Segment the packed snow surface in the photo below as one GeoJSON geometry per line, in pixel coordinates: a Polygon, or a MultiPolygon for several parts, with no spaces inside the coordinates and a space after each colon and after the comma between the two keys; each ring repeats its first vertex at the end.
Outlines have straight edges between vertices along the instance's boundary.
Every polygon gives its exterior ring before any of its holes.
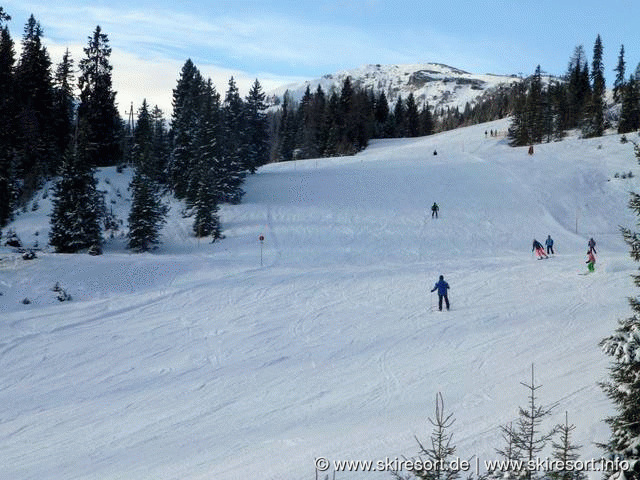
{"type": "MultiPolygon", "coordinates": [[[[0,250],[0,475],[4,479],[292,479],[316,479],[315,460],[381,460],[415,456],[419,452],[415,436],[428,443],[437,391],[456,420],[451,430],[459,457],[493,460],[502,444],[499,426],[516,420],[518,406],[525,404],[532,363],[541,404],[556,405],[544,428],[563,421],[567,411],[584,459],[603,455],[594,443],[608,440],[608,430],[602,420],[614,410],[596,383],[607,378],[608,360],[597,345],[630,312],[625,298],[636,293],[630,276],[636,269],[618,232],[619,225],[634,227],[637,220],[627,208],[628,192],[639,187],[636,178],[615,178],[616,173],[638,172],[631,142],[624,145],[617,134],[586,141],[571,136],[562,142],[536,145],[534,156],[484,132],[507,129],[503,120],[418,139],[379,140],[354,157],[311,160],[268,165],[247,179],[243,204],[220,209],[226,239],[214,244],[194,238],[179,203],[174,201],[159,250],[137,255],[124,248],[131,171],[100,170],[100,188],[106,192],[107,204],[124,223],[99,256],[55,254],[46,249],[29,262],[6,246],[0,250]],[[440,274],[449,282],[452,311],[439,313],[430,291],[440,274]],[[549,234],[555,239],[556,255],[538,262],[530,253],[533,237],[543,242],[549,234]],[[592,235],[598,243],[596,272],[586,276],[586,243],[592,235]],[[52,288],[57,281],[73,300],[59,303],[52,288]],[[440,219],[431,219],[430,206],[435,200],[440,206],[440,219]]],[[[19,215],[12,225],[27,247],[46,244],[51,197],[42,192],[35,205],[19,215]]],[[[337,472],[336,479],[390,478],[390,472],[337,472]]]]}

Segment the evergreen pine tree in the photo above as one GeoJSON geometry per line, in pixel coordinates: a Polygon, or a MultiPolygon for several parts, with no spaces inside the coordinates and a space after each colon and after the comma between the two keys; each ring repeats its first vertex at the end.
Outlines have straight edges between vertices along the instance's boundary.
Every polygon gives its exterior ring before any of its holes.
{"type": "Polygon", "coordinates": [[[202,107],[202,123],[199,131],[197,168],[198,174],[193,178],[195,195],[193,201],[194,223],[192,228],[197,238],[212,236],[214,241],[222,237],[218,213],[218,205],[228,191],[229,172],[221,157],[223,151],[219,144],[221,126],[220,121],[220,98],[210,79],[207,84],[202,107]]]}
{"type": "Polygon", "coordinates": [[[323,157],[331,157],[339,154],[340,150],[339,144],[341,137],[341,131],[339,123],[340,113],[340,101],[336,90],[332,91],[326,104],[326,110],[324,131],[326,132],[326,138],[325,147],[323,153],[323,157]]]}
{"type": "Polygon", "coordinates": [[[356,89],[354,94],[351,111],[346,115],[347,129],[347,150],[343,153],[353,154],[365,148],[373,133],[375,124],[373,108],[374,104],[372,97],[367,91],[360,89],[356,89]]]}
{"type": "Polygon", "coordinates": [[[375,105],[375,113],[374,115],[376,123],[375,135],[380,138],[388,137],[387,124],[389,117],[390,112],[388,103],[387,98],[384,92],[385,91],[381,91],[376,100],[375,105]]]}
{"type": "Polygon", "coordinates": [[[355,92],[350,78],[348,75],[344,80],[340,91],[339,100],[339,107],[335,121],[338,135],[338,153],[343,154],[353,154],[356,150],[353,146],[355,142],[356,134],[356,124],[354,112],[355,92]]]}
{"type": "MultiPolygon", "coordinates": [[[[536,385],[533,364],[531,370],[531,384],[522,383],[529,391],[528,403],[527,407],[520,407],[516,429],[515,444],[517,449],[522,453],[523,459],[527,462],[534,462],[540,452],[544,449],[546,445],[556,432],[555,428],[546,433],[542,433],[540,429],[542,421],[551,414],[552,408],[543,406],[539,404],[536,394],[541,385],[536,385]]],[[[529,480],[535,476],[534,472],[527,470],[525,478],[529,480]]]]}
{"type": "Polygon", "coordinates": [[[230,173],[227,169],[228,165],[224,163],[222,158],[221,135],[222,130],[220,97],[210,79],[206,83],[201,106],[201,117],[196,142],[198,146],[194,160],[195,168],[194,173],[190,179],[190,193],[187,200],[191,208],[195,205],[199,197],[202,201],[202,184],[204,180],[207,187],[207,202],[216,204],[222,200],[228,190],[227,182],[230,173]]]}
{"type": "Polygon", "coordinates": [[[421,131],[423,135],[430,135],[434,133],[434,122],[429,105],[425,103],[424,107],[420,114],[421,127],[421,131]]]}
{"type": "Polygon", "coordinates": [[[243,168],[254,174],[257,168],[267,163],[269,158],[268,131],[267,117],[265,112],[267,108],[265,101],[265,95],[258,80],[256,79],[249,92],[245,100],[246,132],[245,138],[246,148],[246,156],[243,168]]]}
{"type": "MultiPolygon", "coordinates": [[[[520,446],[516,440],[517,436],[517,432],[512,423],[508,424],[500,427],[502,439],[505,442],[504,447],[496,449],[496,453],[501,457],[505,465],[517,466],[524,456],[520,446]]],[[[509,470],[511,471],[488,472],[489,478],[502,478],[506,480],[518,478],[523,475],[523,472],[515,470],[509,470]]]]}
{"type": "Polygon", "coordinates": [[[54,96],[53,100],[54,118],[54,133],[57,143],[57,148],[59,152],[64,153],[72,140],[73,135],[75,111],[73,85],[74,80],[73,69],[73,61],[67,48],[61,62],[57,67],[54,78],[54,96]]]}
{"type": "Polygon", "coordinates": [[[508,135],[511,146],[523,146],[529,144],[531,140],[529,129],[529,125],[526,107],[527,104],[526,99],[527,98],[524,83],[519,83],[515,88],[516,95],[515,100],[511,123],[508,131],[508,135]]]}
{"type": "Polygon", "coordinates": [[[152,179],[160,184],[167,184],[167,178],[165,174],[168,166],[170,146],[170,139],[167,130],[163,111],[156,105],[152,110],[151,114],[152,128],[152,147],[153,155],[152,153],[153,164],[149,166],[148,173],[152,179]]]}
{"type": "Polygon", "coordinates": [[[299,104],[296,115],[296,122],[299,126],[296,137],[296,149],[299,153],[299,158],[312,158],[318,156],[317,143],[317,131],[318,125],[315,124],[315,119],[313,115],[314,100],[308,85],[299,104]]]}
{"type": "Polygon", "coordinates": [[[2,23],[11,20],[11,16],[7,14],[4,10],[4,8],[0,6],[0,27],[2,27],[2,23]]]}
{"type": "Polygon", "coordinates": [[[529,143],[541,143],[545,130],[545,98],[542,90],[541,67],[538,65],[530,82],[529,89],[525,106],[525,120],[527,124],[527,129],[529,133],[529,143]]]}
{"type": "Polygon", "coordinates": [[[605,85],[604,72],[604,67],[602,62],[603,50],[602,42],[599,34],[594,45],[591,74],[592,84],[592,92],[590,100],[587,107],[585,120],[582,128],[583,134],[586,138],[603,136],[604,128],[605,85]]]}
{"type": "Polygon", "coordinates": [[[421,133],[420,122],[420,118],[414,96],[412,91],[408,96],[406,102],[406,136],[411,137],[418,137],[421,133]]]}
{"type": "MultiPolygon", "coordinates": [[[[613,334],[601,341],[600,345],[605,353],[613,359],[610,368],[610,379],[601,385],[605,393],[614,404],[616,413],[606,419],[611,431],[610,440],[602,446],[610,459],[618,458],[629,462],[630,472],[611,471],[607,473],[608,478],[623,478],[629,480],[637,480],[640,476],[638,472],[640,467],[640,301],[635,297],[629,297],[629,304],[633,313],[631,317],[619,321],[619,325],[613,334]]],[[[630,256],[636,262],[640,261],[640,235],[627,228],[621,228],[624,241],[630,246],[630,256]]],[[[640,196],[632,191],[628,207],[640,218],[640,196]]],[[[636,157],[640,163],[640,147],[636,144],[635,149],[636,157]]],[[[635,286],[640,286],[640,275],[633,276],[635,286]]]]}
{"type": "Polygon", "coordinates": [[[49,243],[60,253],[73,253],[92,247],[100,247],[102,242],[101,221],[104,216],[104,200],[96,187],[97,183],[93,175],[93,171],[89,168],[80,159],[75,148],[70,147],[67,151],[61,167],[60,178],[54,187],[53,200],[53,208],[51,216],[51,227],[49,235],[49,243]]]}
{"type": "Polygon", "coordinates": [[[0,124],[3,128],[0,128],[0,227],[5,226],[11,217],[14,200],[14,187],[13,162],[16,145],[15,141],[17,128],[16,121],[17,117],[16,110],[14,71],[15,55],[14,44],[7,26],[2,23],[11,19],[0,6],[0,124]]]}
{"type": "Polygon", "coordinates": [[[174,143],[168,167],[171,187],[178,198],[182,199],[187,196],[189,189],[189,181],[192,177],[196,168],[196,159],[198,155],[198,142],[197,138],[200,120],[200,108],[199,104],[204,82],[199,71],[189,58],[183,66],[176,87],[173,91],[173,103],[172,126],[174,143]]]}
{"type": "Polygon", "coordinates": [[[640,85],[635,76],[630,76],[629,80],[623,87],[621,95],[621,111],[618,126],[618,133],[627,133],[635,131],[640,127],[640,85]]]}
{"type": "Polygon", "coordinates": [[[312,135],[313,150],[310,154],[312,158],[321,156],[325,150],[327,138],[326,122],[326,105],[327,103],[325,93],[319,84],[316,90],[312,97],[311,109],[309,117],[309,129],[312,135]]]}
{"type": "Polygon", "coordinates": [[[112,89],[112,67],[109,60],[111,53],[108,36],[102,32],[101,27],[97,26],[92,35],[88,37],[88,46],[84,48],[85,57],[80,62],[79,66],[81,74],[78,83],[80,91],[80,102],[78,108],[78,113],[79,128],[83,129],[83,135],[78,138],[80,153],[91,167],[116,165],[122,158],[122,153],[120,141],[122,123],[116,108],[115,97],[116,93],[112,89]]]}
{"type": "Polygon", "coordinates": [[[295,148],[296,130],[295,113],[291,97],[288,91],[284,93],[281,115],[278,128],[280,143],[278,151],[280,161],[291,161],[293,158],[295,148]]]}
{"type": "Polygon", "coordinates": [[[548,89],[549,102],[551,118],[551,134],[554,140],[560,140],[564,137],[567,126],[567,103],[566,84],[559,82],[551,82],[548,89]]]}
{"type": "Polygon", "coordinates": [[[153,128],[151,116],[146,99],[143,99],[143,103],[137,113],[137,121],[133,133],[132,158],[135,167],[147,176],[152,176],[151,171],[153,168],[153,128]]]}
{"type": "Polygon", "coordinates": [[[618,59],[618,63],[614,71],[616,72],[616,77],[614,81],[613,90],[613,98],[615,103],[621,102],[621,92],[624,86],[625,82],[625,74],[624,45],[621,45],[620,51],[618,59]]]}
{"type": "Polygon", "coordinates": [[[212,237],[214,241],[222,237],[218,213],[217,194],[214,187],[215,184],[213,170],[214,169],[210,168],[203,172],[200,178],[196,199],[194,206],[194,221],[193,230],[195,235],[199,238],[208,236],[212,237]]]}
{"type": "Polygon", "coordinates": [[[583,117],[584,112],[591,95],[591,87],[589,81],[589,68],[583,46],[581,45],[575,48],[574,54],[570,60],[567,76],[567,103],[566,128],[574,128],[579,126],[583,117]]]}
{"type": "Polygon", "coordinates": [[[148,251],[159,243],[160,231],[165,220],[168,209],[162,202],[159,188],[156,182],[142,172],[143,166],[138,166],[130,185],[132,196],[132,203],[128,221],[129,225],[128,240],[128,247],[139,252],[148,251]]]}
{"type": "Polygon", "coordinates": [[[239,203],[244,192],[241,187],[245,174],[243,159],[247,156],[244,141],[246,137],[244,110],[244,104],[239,94],[238,88],[232,76],[228,83],[228,87],[223,104],[222,113],[222,155],[221,162],[223,174],[223,181],[221,188],[224,202],[239,203]]]}
{"type": "Polygon", "coordinates": [[[553,450],[552,455],[553,459],[565,468],[559,468],[549,473],[550,480],[586,480],[586,475],[581,471],[571,467],[579,458],[578,451],[582,446],[572,443],[572,433],[576,428],[574,424],[569,424],[567,411],[565,414],[565,423],[558,425],[559,440],[551,442],[553,450]]]}
{"type": "Polygon", "coordinates": [[[506,470],[502,469],[488,472],[488,478],[495,479],[513,480],[517,479],[524,480],[529,480],[542,477],[541,472],[537,472],[527,466],[534,465],[536,460],[557,431],[557,426],[545,434],[540,431],[543,420],[551,414],[552,408],[541,406],[535,393],[541,386],[535,384],[534,368],[532,364],[531,375],[531,383],[520,383],[529,390],[528,406],[519,408],[519,416],[515,425],[511,424],[501,427],[502,435],[505,442],[505,447],[496,451],[504,461],[513,468],[506,470]]]}
{"type": "Polygon", "coordinates": [[[406,116],[405,105],[401,95],[399,95],[395,105],[393,113],[394,127],[394,138],[400,138],[406,136],[406,116]]]}
{"type": "Polygon", "coordinates": [[[42,29],[32,14],[25,25],[22,43],[22,52],[15,73],[15,88],[19,111],[18,134],[20,157],[18,171],[24,182],[24,194],[26,198],[34,191],[45,176],[55,173],[56,148],[52,130],[53,122],[53,88],[51,74],[51,62],[48,52],[42,44],[42,29]]]}
{"type": "Polygon", "coordinates": [[[434,419],[428,419],[433,427],[430,439],[430,445],[426,446],[416,437],[420,451],[420,455],[424,464],[430,465],[434,467],[430,469],[417,470],[413,472],[416,477],[425,480],[454,480],[460,477],[460,471],[449,468],[456,452],[456,447],[453,443],[453,434],[448,432],[455,421],[452,414],[445,414],[442,394],[438,393],[436,397],[436,403],[434,419]]]}

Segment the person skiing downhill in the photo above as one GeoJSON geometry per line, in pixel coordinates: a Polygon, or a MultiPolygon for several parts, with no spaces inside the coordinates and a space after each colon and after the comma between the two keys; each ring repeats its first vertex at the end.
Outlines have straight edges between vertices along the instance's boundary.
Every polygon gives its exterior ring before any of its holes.
{"type": "Polygon", "coordinates": [[[594,255],[594,251],[589,250],[587,253],[587,257],[588,257],[587,261],[588,271],[590,272],[594,272],[595,270],[595,264],[596,260],[594,255]]]}
{"type": "Polygon", "coordinates": [[[589,238],[591,239],[588,242],[589,252],[594,252],[592,253],[597,254],[597,252],[595,248],[596,243],[594,239],[593,238],[589,238]]]}
{"type": "Polygon", "coordinates": [[[546,252],[547,254],[552,253],[550,254],[555,254],[553,247],[554,242],[550,235],[548,235],[548,236],[545,243],[546,247],[546,252]]]}
{"type": "Polygon", "coordinates": [[[432,214],[432,218],[438,218],[438,215],[439,207],[435,201],[431,208],[432,214]]]}
{"type": "Polygon", "coordinates": [[[435,285],[431,292],[438,291],[439,303],[439,310],[442,311],[442,304],[444,299],[446,305],[446,309],[449,310],[450,308],[450,303],[449,303],[447,291],[450,287],[448,283],[444,279],[443,275],[439,275],[439,281],[435,285]]]}
{"type": "Polygon", "coordinates": [[[548,258],[548,256],[545,252],[543,247],[542,244],[535,239],[533,241],[532,253],[535,249],[536,254],[538,255],[538,259],[547,258],[548,258]]]}

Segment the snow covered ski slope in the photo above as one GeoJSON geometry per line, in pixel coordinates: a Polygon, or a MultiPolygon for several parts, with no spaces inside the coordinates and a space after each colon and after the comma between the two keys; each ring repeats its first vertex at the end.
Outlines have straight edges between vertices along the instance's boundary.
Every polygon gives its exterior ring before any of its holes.
{"type": "MultiPolygon", "coordinates": [[[[614,179],[615,172],[638,171],[631,144],[621,144],[617,135],[591,140],[569,139],[536,147],[532,157],[525,148],[510,149],[502,138],[485,137],[485,129],[506,130],[507,122],[496,122],[423,138],[376,141],[355,157],[311,160],[269,165],[248,179],[243,204],[221,208],[226,238],[218,244],[199,243],[189,234],[191,220],[181,218],[179,205],[174,203],[160,249],[151,254],[129,254],[119,236],[107,243],[103,256],[42,254],[26,262],[3,246],[0,252],[0,475],[1,479],[181,479],[315,479],[315,458],[371,460],[417,455],[415,438],[428,439],[436,392],[443,392],[446,410],[455,414],[454,437],[460,458],[494,459],[501,444],[499,426],[515,419],[527,393],[519,382],[528,380],[534,362],[543,404],[558,403],[549,425],[563,421],[567,410],[585,459],[602,455],[593,442],[607,440],[603,418],[613,410],[596,383],[606,377],[608,360],[596,346],[629,313],[625,296],[635,294],[629,275],[636,270],[616,229],[637,222],[626,207],[629,190],[639,187],[635,179],[614,179]],[[441,273],[449,283],[452,312],[430,312],[437,301],[429,292],[441,273]],[[544,262],[535,261],[530,249],[534,237],[543,242],[549,234],[555,239],[556,255],[544,262]],[[593,235],[599,246],[595,273],[583,277],[587,239],[593,235]],[[58,281],[74,299],[60,304],[50,289],[58,281]],[[440,219],[431,220],[430,207],[435,200],[440,205],[440,219]],[[259,235],[265,236],[261,268],[259,235]]],[[[38,211],[23,212],[12,226],[27,245],[46,242],[50,199],[41,199],[38,211]]],[[[101,170],[100,185],[118,217],[126,219],[129,173],[101,170]]],[[[339,472],[335,478],[390,478],[388,472],[339,472]]]]}

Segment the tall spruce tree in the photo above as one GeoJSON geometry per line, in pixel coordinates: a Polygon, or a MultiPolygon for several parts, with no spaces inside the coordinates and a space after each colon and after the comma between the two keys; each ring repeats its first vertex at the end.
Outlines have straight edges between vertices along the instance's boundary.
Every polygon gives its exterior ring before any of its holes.
{"type": "Polygon", "coordinates": [[[527,102],[526,88],[523,81],[515,86],[515,93],[516,93],[512,118],[510,126],[509,125],[508,135],[511,146],[523,146],[529,144],[531,140],[529,125],[526,107],[527,102]]]}
{"type": "Polygon", "coordinates": [[[325,150],[327,138],[327,101],[325,93],[319,84],[312,97],[311,109],[309,117],[309,124],[308,128],[313,136],[314,151],[310,153],[311,158],[321,156],[325,150]]]}
{"type": "Polygon", "coordinates": [[[54,95],[53,104],[54,114],[53,125],[57,146],[58,152],[65,152],[69,144],[72,140],[74,127],[75,105],[75,97],[73,89],[74,78],[73,65],[73,61],[67,48],[61,62],[57,67],[54,78],[54,95]]]}
{"type": "Polygon", "coordinates": [[[423,108],[420,113],[421,131],[423,135],[430,135],[434,133],[434,122],[429,105],[426,102],[423,108]]]}
{"type": "Polygon", "coordinates": [[[267,163],[269,158],[268,131],[267,117],[265,112],[267,108],[265,101],[265,95],[258,80],[256,79],[245,99],[246,133],[245,135],[246,151],[244,162],[244,168],[254,174],[257,168],[267,163]]]}
{"type": "Polygon", "coordinates": [[[604,132],[605,83],[603,60],[603,48],[600,35],[598,35],[594,45],[591,74],[592,86],[592,91],[589,103],[587,105],[586,115],[582,129],[584,136],[588,138],[601,136],[604,132]]]}
{"type": "Polygon", "coordinates": [[[312,158],[318,156],[317,134],[317,130],[319,126],[315,121],[314,112],[314,98],[308,85],[298,106],[296,117],[296,121],[299,125],[295,141],[300,158],[312,158]]]}
{"type": "Polygon", "coordinates": [[[399,95],[393,110],[394,132],[394,137],[404,137],[406,134],[406,113],[404,101],[401,95],[399,95]]]}
{"type": "Polygon", "coordinates": [[[215,188],[216,183],[213,167],[207,168],[203,165],[203,170],[199,176],[198,188],[194,206],[194,218],[193,231],[197,238],[211,236],[214,241],[222,237],[220,223],[218,215],[218,205],[217,200],[218,194],[215,188]]]}
{"type": "Polygon", "coordinates": [[[198,143],[197,138],[201,116],[200,111],[200,99],[204,82],[199,70],[189,58],[182,67],[176,87],[173,91],[173,103],[172,126],[174,142],[168,169],[171,187],[178,198],[182,199],[187,196],[189,189],[189,179],[195,174],[198,143]]]}
{"type": "Polygon", "coordinates": [[[542,86],[542,75],[540,65],[538,65],[533,76],[531,78],[529,84],[529,90],[525,106],[525,117],[529,134],[529,143],[541,143],[545,132],[545,97],[542,86]]]}
{"type": "Polygon", "coordinates": [[[591,87],[589,81],[589,69],[583,46],[579,45],[575,49],[574,53],[570,60],[567,75],[567,105],[566,124],[567,128],[574,128],[579,126],[582,120],[585,109],[591,95],[591,87]]]}
{"type": "Polygon", "coordinates": [[[24,182],[24,196],[28,197],[37,188],[44,177],[55,173],[56,146],[52,130],[53,122],[53,89],[51,73],[51,61],[48,53],[42,42],[43,31],[32,14],[25,25],[22,43],[22,52],[15,73],[15,88],[18,105],[18,135],[20,159],[17,170],[24,182]]]}
{"type": "Polygon", "coordinates": [[[640,127],[640,84],[634,75],[632,75],[623,87],[621,95],[621,107],[620,118],[618,124],[618,133],[627,133],[635,131],[640,127]]]}
{"type": "Polygon", "coordinates": [[[211,235],[214,241],[221,237],[220,221],[217,214],[219,202],[223,199],[227,172],[222,161],[222,150],[220,144],[221,128],[221,110],[220,97],[210,79],[206,83],[202,106],[202,117],[198,137],[197,175],[192,178],[193,186],[193,201],[192,205],[194,216],[193,232],[198,238],[211,235]]]}
{"type": "Polygon", "coordinates": [[[244,103],[239,94],[239,90],[232,76],[229,81],[222,108],[222,129],[223,135],[222,142],[222,157],[221,162],[223,169],[223,183],[221,187],[224,202],[239,203],[244,193],[241,187],[246,171],[244,160],[247,153],[245,141],[246,137],[246,123],[244,113],[244,103]]]}
{"type": "Polygon", "coordinates": [[[374,116],[376,123],[375,135],[380,138],[390,136],[390,132],[388,130],[388,123],[390,111],[388,102],[384,91],[381,91],[376,100],[375,107],[375,111],[374,116]]]}
{"type": "Polygon", "coordinates": [[[110,166],[118,164],[122,157],[122,152],[120,139],[122,123],[117,110],[115,100],[116,93],[112,89],[112,67],[110,63],[111,50],[107,34],[103,33],[101,27],[97,26],[92,35],[88,37],[88,45],[84,49],[85,57],[80,61],[79,66],[81,73],[78,82],[80,93],[80,102],[78,108],[78,126],[83,131],[78,140],[79,153],[90,166],[110,166]]]}
{"type": "Polygon", "coordinates": [[[339,123],[340,109],[340,102],[338,93],[333,89],[327,101],[326,108],[325,126],[326,138],[325,147],[322,156],[329,157],[337,155],[340,151],[339,143],[340,141],[340,132],[341,132],[339,123]]]}
{"type": "Polygon", "coordinates": [[[101,222],[104,217],[105,210],[103,197],[96,188],[97,182],[94,177],[93,172],[79,156],[75,147],[70,146],[62,163],[60,178],[54,188],[49,243],[60,253],[75,253],[88,248],[100,248],[102,243],[102,235],[101,222]]]}
{"type": "MultiPolygon", "coordinates": [[[[631,469],[625,472],[611,471],[607,473],[607,477],[634,480],[640,478],[640,391],[640,300],[636,297],[629,297],[629,303],[633,316],[619,321],[619,325],[612,335],[602,340],[600,344],[605,354],[612,357],[609,380],[600,385],[615,407],[615,414],[605,420],[610,428],[610,440],[602,446],[610,459],[618,458],[629,462],[631,469]]],[[[640,261],[640,235],[628,228],[620,228],[624,239],[629,246],[631,258],[636,262],[640,261]]],[[[632,191],[628,207],[640,218],[640,195],[632,191]]],[[[636,158],[640,163],[640,148],[637,144],[634,149],[636,158]]],[[[635,286],[640,287],[640,275],[633,276],[635,286]]]]}
{"type": "Polygon", "coordinates": [[[132,158],[136,168],[148,176],[152,168],[153,160],[153,128],[151,116],[146,99],[143,99],[143,102],[137,113],[137,121],[133,133],[132,158]]]}
{"type": "Polygon", "coordinates": [[[624,56],[624,45],[621,45],[620,51],[618,59],[618,63],[615,69],[616,75],[613,86],[613,98],[616,103],[621,102],[621,92],[624,87],[625,81],[625,72],[626,66],[624,56]]]}
{"type": "Polygon", "coordinates": [[[278,149],[278,153],[279,161],[291,161],[294,155],[297,126],[295,120],[296,117],[292,100],[288,90],[283,97],[283,102],[281,110],[281,115],[278,127],[278,131],[280,142],[278,149]]]}
{"type": "Polygon", "coordinates": [[[413,92],[410,92],[407,98],[406,103],[406,136],[411,137],[418,137],[421,133],[420,118],[417,106],[413,92]]]}
{"type": "Polygon", "coordinates": [[[167,178],[166,174],[168,165],[170,150],[170,138],[167,130],[163,111],[157,105],[152,109],[151,116],[153,135],[153,145],[152,147],[154,164],[150,166],[149,171],[150,176],[161,185],[167,185],[167,178]]]}
{"type": "Polygon", "coordinates": [[[5,226],[11,217],[14,201],[14,181],[15,183],[13,164],[16,144],[17,118],[16,112],[15,85],[14,73],[15,55],[14,44],[9,32],[8,26],[3,24],[11,18],[0,6],[0,125],[3,125],[0,129],[0,227],[5,226]]]}
{"type": "Polygon", "coordinates": [[[136,173],[131,182],[130,187],[132,194],[132,203],[128,221],[129,226],[128,239],[128,247],[139,252],[149,251],[159,243],[161,226],[165,223],[168,207],[163,204],[159,186],[154,179],[143,173],[144,166],[136,166],[136,173]]]}

